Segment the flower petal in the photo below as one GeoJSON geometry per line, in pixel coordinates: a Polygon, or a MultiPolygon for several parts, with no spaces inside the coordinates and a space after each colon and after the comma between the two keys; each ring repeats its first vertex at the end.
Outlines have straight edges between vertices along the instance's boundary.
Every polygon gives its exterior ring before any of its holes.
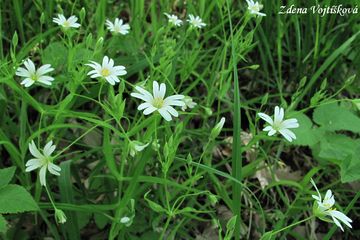
{"type": "Polygon", "coordinates": [[[292,142],[292,139],[296,139],[296,135],[291,131],[287,129],[282,129],[278,131],[280,132],[280,134],[284,136],[289,142],[292,142]]]}
{"type": "Polygon", "coordinates": [[[143,112],[144,115],[148,115],[157,110],[158,109],[153,106],[149,106],[151,107],[146,108],[143,112]]]}
{"type": "Polygon", "coordinates": [[[30,144],[29,142],[29,150],[33,156],[39,159],[42,159],[43,157],[43,156],[39,151],[36,146],[33,140],[32,140],[30,144]]]}
{"type": "Polygon", "coordinates": [[[161,115],[166,121],[171,121],[172,119],[171,114],[170,116],[169,112],[164,109],[158,109],[158,111],[161,115]]]}
{"type": "Polygon", "coordinates": [[[56,147],[57,146],[53,145],[53,141],[49,141],[45,146],[43,151],[44,155],[48,157],[53,153],[56,148],[56,147]]]}
{"type": "Polygon", "coordinates": [[[40,183],[42,186],[46,186],[46,174],[47,166],[45,165],[40,169],[39,174],[40,179],[40,183]]]}
{"type": "Polygon", "coordinates": [[[59,173],[61,170],[62,169],[58,166],[52,163],[49,163],[48,165],[48,169],[51,174],[55,175],[60,176],[60,173],[59,173]]]}
{"type": "Polygon", "coordinates": [[[258,113],[258,116],[265,121],[271,125],[273,125],[273,121],[271,117],[268,115],[264,113],[258,113]]]}

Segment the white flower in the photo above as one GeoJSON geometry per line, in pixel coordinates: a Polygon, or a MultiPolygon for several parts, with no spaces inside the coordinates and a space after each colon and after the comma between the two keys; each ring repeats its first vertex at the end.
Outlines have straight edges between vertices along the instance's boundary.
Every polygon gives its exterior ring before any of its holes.
{"type": "Polygon", "coordinates": [[[121,76],[127,74],[127,73],[124,66],[118,65],[120,66],[114,66],[114,62],[113,59],[109,58],[106,56],[104,56],[103,60],[101,65],[96,62],[92,61],[89,61],[92,63],[86,65],[91,67],[94,69],[87,73],[87,75],[92,75],[89,77],[94,78],[99,78],[97,77],[103,78],[107,81],[112,85],[115,85],[116,82],[120,82],[120,81],[117,76],[121,76]]]}
{"type": "Polygon", "coordinates": [[[141,104],[136,108],[141,111],[143,110],[144,115],[148,115],[157,110],[166,121],[171,121],[173,116],[178,118],[178,112],[171,106],[178,106],[182,107],[186,104],[181,100],[185,97],[182,95],[174,95],[167,97],[164,99],[166,91],[166,85],[162,82],[159,87],[158,81],[153,81],[153,96],[150,92],[138,86],[134,87],[138,92],[131,93],[131,96],[138,98],[146,102],[141,104]]]}
{"type": "Polygon", "coordinates": [[[145,144],[140,142],[141,141],[131,141],[129,144],[130,150],[130,154],[133,158],[135,156],[137,152],[140,152],[144,150],[149,144],[150,143],[145,144]]]}
{"type": "Polygon", "coordinates": [[[253,0],[246,0],[248,5],[248,10],[249,10],[251,14],[255,14],[261,16],[266,16],[266,14],[259,12],[262,10],[263,6],[263,5],[258,2],[254,2],[253,0]]]}
{"type": "Polygon", "coordinates": [[[53,22],[54,22],[61,26],[65,29],[74,28],[79,28],[81,25],[78,23],[77,22],[78,18],[75,16],[70,16],[67,20],[62,14],[58,14],[57,17],[53,18],[53,22]]]}
{"type": "Polygon", "coordinates": [[[269,131],[268,134],[270,136],[274,135],[276,132],[280,132],[280,134],[284,136],[289,142],[292,142],[292,139],[296,139],[296,138],[295,134],[291,131],[288,129],[293,128],[298,128],[299,126],[297,119],[293,118],[291,119],[283,120],[284,118],[284,109],[277,106],[275,106],[274,121],[269,115],[262,113],[257,113],[259,114],[257,115],[271,125],[264,128],[263,131],[269,131]]]}
{"type": "Polygon", "coordinates": [[[314,195],[311,196],[316,200],[316,204],[314,206],[314,215],[325,221],[332,221],[328,218],[331,217],[332,220],[343,232],[344,230],[339,221],[340,221],[346,225],[350,228],[352,228],[351,224],[349,224],[353,221],[343,213],[339,211],[337,211],[335,207],[334,209],[333,207],[335,203],[334,195],[333,195],[331,190],[327,190],[325,197],[322,201],[322,199],[321,195],[313,179],[311,179],[311,183],[315,188],[318,194],[318,196],[314,195]]]}
{"type": "Polygon", "coordinates": [[[39,177],[40,175],[40,182],[42,186],[46,186],[46,170],[47,170],[52,174],[59,176],[60,174],[61,168],[53,163],[53,159],[51,155],[54,151],[56,147],[57,146],[53,145],[53,141],[48,142],[45,146],[41,154],[39,150],[38,150],[33,140],[29,145],[29,150],[31,153],[35,158],[28,160],[25,166],[27,166],[26,167],[25,171],[28,172],[32,171],[38,168],[40,168],[39,177]]]}
{"type": "Polygon", "coordinates": [[[189,14],[189,19],[187,21],[194,27],[198,28],[202,29],[201,28],[206,26],[206,25],[199,16],[194,17],[192,14],[189,14]]]}
{"type": "Polygon", "coordinates": [[[169,23],[173,24],[175,26],[181,26],[183,22],[175,15],[171,14],[171,15],[167,13],[164,13],[168,18],[169,23]]]}
{"type": "Polygon", "coordinates": [[[220,120],[215,126],[212,130],[210,134],[210,138],[215,139],[220,133],[224,125],[225,121],[225,117],[222,117],[220,120]]]}
{"type": "Polygon", "coordinates": [[[182,105],[182,109],[181,107],[182,111],[184,111],[188,108],[192,109],[193,108],[198,104],[194,102],[193,102],[192,98],[188,96],[185,96],[184,100],[183,98],[183,101],[185,105],[183,107],[182,105]]]}
{"type": "Polygon", "coordinates": [[[118,18],[116,18],[113,24],[110,20],[106,20],[106,24],[108,29],[109,30],[114,33],[118,33],[124,35],[128,34],[130,29],[130,28],[129,24],[123,24],[123,20],[118,18]]]}
{"type": "Polygon", "coordinates": [[[21,77],[25,77],[25,79],[20,83],[26,87],[30,87],[32,85],[36,82],[40,82],[47,85],[51,85],[54,78],[44,75],[54,70],[51,66],[52,65],[48,64],[43,65],[38,69],[37,70],[33,62],[29,59],[28,59],[24,61],[25,68],[19,67],[16,71],[16,75],[21,77]]]}

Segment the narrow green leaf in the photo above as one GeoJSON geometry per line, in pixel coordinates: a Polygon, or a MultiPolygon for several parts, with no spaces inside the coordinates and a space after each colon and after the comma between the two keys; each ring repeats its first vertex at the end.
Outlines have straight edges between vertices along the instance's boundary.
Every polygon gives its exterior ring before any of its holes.
{"type": "Polygon", "coordinates": [[[162,206],[158,204],[147,198],[147,196],[150,192],[151,191],[147,192],[144,196],[145,201],[146,200],[150,207],[150,208],[156,212],[160,213],[163,212],[165,213],[166,211],[162,206]]]}
{"type": "Polygon", "coordinates": [[[273,232],[274,231],[272,231],[264,233],[260,239],[261,240],[272,240],[273,238],[273,234],[272,236],[273,232]]]}
{"type": "MultiPolygon", "coordinates": [[[[71,160],[67,160],[69,161],[62,162],[60,165],[61,169],[61,174],[58,179],[59,183],[60,194],[60,198],[62,202],[71,203],[75,204],[73,189],[73,186],[71,182],[71,160]]],[[[67,221],[64,226],[67,235],[68,235],[69,239],[80,239],[80,235],[78,223],[78,220],[75,212],[64,211],[67,217],[67,221]]]]}

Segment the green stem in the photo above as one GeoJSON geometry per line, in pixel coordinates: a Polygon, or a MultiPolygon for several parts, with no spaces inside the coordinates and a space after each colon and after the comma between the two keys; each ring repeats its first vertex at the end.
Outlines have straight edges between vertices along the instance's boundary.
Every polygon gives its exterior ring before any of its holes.
{"type": "Polygon", "coordinates": [[[45,188],[51,203],[55,211],[57,209],[54,201],[53,200],[51,195],[47,187],[48,186],[44,186],[45,188]]]}
{"type": "Polygon", "coordinates": [[[159,238],[160,240],[164,239],[164,236],[171,220],[172,216],[169,215],[167,218],[167,220],[161,234],[159,238]]]}
{"type": "Polygon", "coordinates": [[[289,228],[293,228],[292,227],[304,222],[305,222],[315,217],[314,215],[313,215],[309,217],[294,223],[290,225],[276,231],[271,234],[272,235],[278,234],[278,233],[283,231],[289,228]]]}

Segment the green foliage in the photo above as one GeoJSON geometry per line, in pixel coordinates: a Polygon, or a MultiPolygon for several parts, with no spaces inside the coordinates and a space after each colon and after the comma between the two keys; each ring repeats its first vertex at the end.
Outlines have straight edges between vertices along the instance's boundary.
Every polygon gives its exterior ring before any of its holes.
{"type": "Polygon", "coordinates": [[[26,212],[31,211],[38,211],[39,209],[38,205],[34,200],[32,196],[21,186],[13,184],[9,184],[15,172],[16,168],[14,167],[8,167],[10,168],[0,169],[0,177],[1,175],[0,182],[0,232],[7,232],[7,222],[2,214],[10,214],[26,212]]]}
{"type": "Polygon", "coordinates": [[[0,189],[0,214],[19,213],[29,211],[35,211],[39,210],[37,204],[29,193],[22,186],[11,184],[8,185],[0,189]]]}
{"type": "MultiPolygon", "coordinates": [[[[311,177],[318,181],[320,190],[331,188],[336,198],[337,210],[345,210],[356,224],[359,210],[355,205],[360,193],[356,187],[359,179],[360,158],[359,77],[352,74],[359,72],[359,33],[358,15],[339,16],[335,14],[277,14],[280,1],[262,1],[264,17],[250,14],[246,1],[215,0],[179,1],[150,1],[140,0],[118,1],[49,1],[39,0],[32,3],[25,1],[1,1],[0,8],[0,166],[0,173],[0,238],[19,239],[31,238],[78,239],[96,238],[103,239],[208,239],[215,237],[222,239],[274,238],[309,239],[318,231],[317,224],[302,225],[304,234],[291,230],[294,223],[311,213],[309,183],[311,177]],[[181,94],[191,97],[198,106],[184,111],[176,105],[179,116],[167,123],[156,111],[148,116],[137,110],[141,101],[130,96],[136,85],[151,91],[154,80],[167,85],[166,95],[181,94]],[[54,162],[61,167],[61,175],[57,177],[47,173],[47,189],[37,183],[38,172],[25,172],[25,162],[32,158],[27,145],[32,140],[39,144],[51,140],[57,145],[54,162]],[[255,120],[255,113],[275,106],[285,107],[286,117],[298,119],[300,127],[292,130],[298,138],[290,144],[284,144],[282,136],[268,137],[261,131],[262,123],[255,120]],[[37,67],[49,63],[55,70],[48,74],[55,78],[51,87],[36,83],[28,89],[20,84],[23,78],[15,75],[16,70],[26,58],[32,59],[37,67]],[[112,87],[102,78],[93,79],[88,76],[90,61],[100,62],[105,55],[113,59],[115,65],[125,65],[127,73],[112,87]],[[51,20],[58,13],[79,18],[80,28],[65,31],[51,20]],[[124,35],[108,32],[105,20],[113,21],[117,17],[130,24],[130,34],[124,35]],[[189,28],[188,14],[199,15],[207,25],[203,29],[189,28]],[[129,144],[135,142],[150,143],[145,149],[134,156],[129,155],[129,144]],[[164,13],[174,14],[184,21],[181,27],[172,27],[164,13]],[[223,116],[227,118],[224,127],[215,133],[211,130],[223,116]],[[65,219],[66,223],[58,224],[60,215],[65,219]]],[[[356,239],[360,234],[354,230],[334,235],[333,239],[356,239]]],[[[325,239],[330,239],[335,230],[321,224],[321,231],[328,232],[325,239]]],[[[294,0],[291,4],[310,7],[312,2],[294,0]]],[[[330,1],[318,0],[315,4],[328,5],[330,1]]],[[[351,0],[346,5],[356,5],[357,1],[351,0]]]]}
{"type": "Polygon", "coordinates": [[[274,239],[273,236],[273,231],[269,231],[269,232],[264,233],[260,239],[261,240],[270,240],[274,239]]]}
{"type": "Polygon", "coordinates": [[[16,169],[17,168],[13,166],[8,168],[0,169],[0,188],[1,188],[9,184],[11,180],[12,179],[16,169]]]}
{"type": "Polygon", "coordinates": [[[5,218],[0,214],[0,233],[2,233],[6,232],[7,228],[7,222],[5,218]]]}
{"type": "Polygon", "coordinates": [[[237,216],[236,215],[232,217],[231,217],[227,223],[226,226],[226,233],[224,237],[224,240],[228,240],[232,239],[234,232],[236,221],[237,216]]]}
{"type": "Polygon", "coordinates": [[[330,131],[335,132],[333,131],[344,130],[351,131],[355,133],[360,133],[360,118],[357,116],[349,109],[336,103],[332,103],[330,104],[325,104],[315,109],[313,115],[313,120],[318,124],[323,127],[324,130],[330,131]]]}
{"type": "Polygon", "coordinates": [[[53,42],[44,49],[42,56],[42,62],[45,64],[51,64],[54,68],[58,68],[66,64],[68,52],[68,49],[66,48],[62,42],[53,42]]]}
{"type": "Polygon", "coordinates": [[[329,103],[327,104],[323,104],[316,108],[313,113],[313,120],[318,126],[314,125],[310,119],[305,115],[301,113],[294,115],[298,120],[301,127],[293,130],[297,137],[297,138],[292,144],[311,147],[315,158],[323,164],[335,164],[340,167],[341,182],[352,182],[360,179],[360,172],[353,170],[360,166],[360,157],[359,153],[360,143],[360,139],[337,133],[340,131],[348,131],[356,134],[360,133],[360,118],[356,115],[354,111],[342,104],[334,103],[329,103]]]}
{"type": "Polygon", "coordinates": [[[144,198],[148,204],[150,208],[154,211],[158,213],[165,213],[168,211],[165,209],[160,205],[151,200],[147,197],[150,192],[151,191],[147,192],[144,196],[144,198]]]}

